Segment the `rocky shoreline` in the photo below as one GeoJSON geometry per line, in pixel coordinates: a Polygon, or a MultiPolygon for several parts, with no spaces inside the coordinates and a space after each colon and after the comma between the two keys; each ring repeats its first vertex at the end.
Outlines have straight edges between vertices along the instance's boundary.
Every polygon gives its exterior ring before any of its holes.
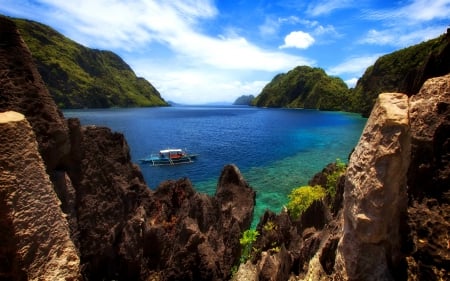
{"type": "MultiPolygon", "coordinates": [[[[373,280],[448,280],[450,260],[450,75],[428,80],[417,94],[410,97],[396,93],[380,95],[358,144],[351,156],[347,172],[340,180],[336,197],[314,202],[298,220],[292,220],[287,212],[276,214],[266,211],[257,228],[260,234],[254,245],[258,252],[232,275],[232,268],[238,264],[241,253],[239,240],[243,232],[250,227],[255,201],[255,193],[234,165],[225,166],[218,181],[216,195],[210,196],[196,192],[188,179],[164,182],[154,192],[147,187],[138,166],[131,162],[129,149],[124,136],[103,127],[81,126],[77,119],[65,119],[52,100],[14,23],[5,18],[0,18],[0,165],[0,257],[0,280],[230,280],[373,280]]],[[[325,177],[317,175],[311,184],[320,183],[325,177]]],[[[322,174],[334,169],[331,164],[322,174]]]]}

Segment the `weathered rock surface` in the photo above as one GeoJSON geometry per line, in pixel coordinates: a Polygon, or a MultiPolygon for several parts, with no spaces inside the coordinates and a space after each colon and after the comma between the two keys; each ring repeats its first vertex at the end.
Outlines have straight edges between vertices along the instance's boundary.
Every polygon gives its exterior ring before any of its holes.
{"type": "MultiPolygon", "coordinates": [[[[281,268],[290,267],[291,280],[449,280],[450,248],[449,244],[450,218],[449,198],[450,190],[450,75],[428,80],[418,94],[408,99],[406,95],[394,93],[380,95],[359,142],[351,156],[346,175],[339,180],[335,197],[315,202],[304,212],[299,220],[293,222],[287,213],[275,214],[268,212],[262,217],[257,229],[261,233],[253,247],[263,252],[252,260],[254,266],[241,266],[236,276],[244,276],[250,280],[258,280],[267,274],[262,265],[274,248],[285,246],[290,257],[270,264],[273,274],[269,277],[275,281],[281,268]]],[[[311,180],[310,185],[326,185],[327,177],[334,169],[333,165],[329,165],[311,180]]]]}
{"type": "Polygon", "coordinates": [[[450,274],[449,270],[450,264],[450,198],[450,75],[428,80],[417,95],[410,98],[410,114],[412,138],[412,144],[411,163],[408,174],[408,194],[410,202],[408,209],[408,238],[404,246],[407,251],[408,275],[409,280],[450,280],[450,274]]]}
{"type": "Polygon", "coordinates": [[[0,182],[0,240],[0,276],[2,280],[78,280],[80,276],[80,262],[76,248],[70,237],[70,233],[67,221],[59,206],[60,202],[54,191],[40,154],[34,133],[28,122],[22,114],[11,111],[0,113],[0,165],[1,169],[0,182]]]}
{"type": "Polygon", "coordinates": [[[67,127],[62,117],[62,113],[58,110],[33,62],[31,53],[20,36],[14,23],[4,17],[0,17],[0,111],[12,110],[24,114],[34,130],[39,146],[39,150],[46,165],[47,169],[50,173],[59,166],[61,165],[61,158],[68,153],[69,147],[67,127]]]}
{"type": "MultiPolygon", "coordinates": [[[[227,280],[240,255],[239,237],[250,225],[256,195],[234,165],[225,167],[220,177],[216,194],[209,196],[195,192],[189,180],[168,181],[152,192],[145,184],[138,167],[130,162],[129,148],[123,136],[101,127],[82,127],[77,119],[64,120],[45,88],[26,48],[12,23],[0,17],[0,112],[14,110],[22,113],[30,123],[33,133],[22,116],[7,113],[10,122],[0,123],[1,160],[0,199],[0,277],[9,280],[56,280],[62,278],[92,280],[227,280]]],[[[287,212],[276,214],[267,212],[258,225],[259,237],[254,246],[259,250],[253,258],[254,266],[248,264],[235,275],[252,280],[410,280],[449,280],[450,248],[448,243],[450,214],[449,202],[450,148],[450,75],[429,80],[409,102],[400,94],[381,95],[360,142],[351,157],[347,174],[339,180],[336,197],[317,201],[296,221],[292,221],[287,212]]],[[[327,176],[317,176],[313,182],[324,184],[327,176]]],[[[328,166],[323,173],[331,172],[334,167],[328,166]]]]}
{"type": "Polygon", "coordinates": [[[250,226],[255,198],[255,193],[243,179],[237,167],[230,165],[224,168],[218,184],[216,195],[212,197],[194,192],[190,180],[169,181],[158,187],[154,194],[155,204],[149,212],[152,212],[144,230],[145,241],[144,252],[144,259],[148,260],[147,267],[153,277],[157,276],[159,280],[228,280],[231,273],[231,268],[240,258],[240,246],[239,241],[242,232],[250,226]]]}
{"type": "Polygon", "coordinates": [[[393,280],[402,260],[401,248],[401,224],[405,219],[407,202],[406,183],[406,176],[409,164],[410,152],[410,137],[408,113],[408,96],[401,94],[380,94],[357,146],[351,157],[347,171],[344,194],[344,231],[343,236],[339,244],[336,269],[350,280],[393,280]]]}
{"type": "MultiPolygon", "coordinates": [[[[216,195],[212,197],[196,193],[188,179],[166,183],[153,192],[146,186],[138,166],[132,163],[128,146],[122,134],[114,133],[106,128],[92,126],[82,127],[76,119],[65,120],[50,97],[32,61],[30,53],[21,39],[13,23],[6,18],[0,17],[0,112],[14,110],[20,112],[29,120],[35,136],[24,138],[22,145],[38,144],[39,153],[21,155],[23,172],[8,162],[1,166],[1,179],[13,194],[1,192],[0,223],[2,227],[0,246],[0,276],[12,280],[24,280],[28,279],[55,280],[62,276],[68,279],[105,280],[226,280],[231,275],[231,268],[240,257],[240,233],[250,226],[254,206],[255,192],[248,186],[236,166],[226,166],[219,181],[216,195]],[[11,197],[27,199],[21,204],[23,220],[30,224],[36,222],[44,224],[35,229],[28,229],[24,222],[19,226],[12,215],[12,206],[19,206],[11,197]],[[29,202],[28,189],[21,188],[21,177],[25,183],[32,183],[36,196],[46,195],[42,203],[37,200],[29,202]],[[43,180],[35,184],[35,164],[42,169],[43,180]],[[71,256],[64,266],[72,266],[73,270],[64,276],[61,259],[71,256]],[[53,254],[53,248],[68,249],[67,243],[73,246],[73,258],[66,249],[53,254]],[[70,239],[66,241],[59,237],[60,233],[70,234],[70,239]],[[41,210],[35,210],[44,202],[49,204],[41,210]],[[46,201],[55,199],[58,203],[52,205],[46,201]],[[51,223],[52,229],[47,229],[44,222],[51,223]],[[34,234],[37,228],[45,237],[34,234]],[[60,216],[65,224],[59,223],[60,216]],[[43,266],[47,263],[51,268],[43,266]]],[[[2,156],[21,154],[20,148],[4,145],[17,135],[31,133],[30,129],[10,135],[2,135],[2,156]]]]}

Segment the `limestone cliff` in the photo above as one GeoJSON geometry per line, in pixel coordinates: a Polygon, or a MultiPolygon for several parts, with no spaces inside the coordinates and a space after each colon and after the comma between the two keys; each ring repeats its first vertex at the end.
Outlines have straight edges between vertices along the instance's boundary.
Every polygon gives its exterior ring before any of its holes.
{"type": "Polygon", "coordinates": [[[77,280],[81,277],[80,272],[80,260],[75,245],[71,239],[68,223],[60,207],[60,202],[55,193],[44,164],[38,151],[38,147],[33,130],[22,114],[11,111],[0,113],[0,164],[2,168],[0,176],[0,236],[0,260],[1,268],[0,277],[4,280],[77,280]]]}
{"type": "Polygon", "coordinates": [[[406,187],[406,176],[410,160],[410,135],[408,113],[408,98],[405,94],[380,94],[355,151],[351,156],[346,176],[344,195],[344,207],[343,211],[344,223],[343,235],[339,244],[336,271],[351,280],[391,280],[398,278],[399,270],[403,256],[401,252],[402,238],[401,231],[406,215],[407,198],[406,187]]]}

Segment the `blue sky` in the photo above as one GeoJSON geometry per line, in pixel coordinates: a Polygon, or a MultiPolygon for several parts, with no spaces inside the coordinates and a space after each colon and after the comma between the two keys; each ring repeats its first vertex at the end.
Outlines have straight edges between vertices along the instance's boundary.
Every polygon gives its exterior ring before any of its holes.
{"type": "Polygon", "coordinates": [[[311,1],[291,0],[83,0],[0,0],[0,14],[39,21],[52,27],[66,36],[88,47],[113,51],[122,57],[138,75],[146,78],[159,90],[164,99],[181,103],[198,104],[213,102],[230,102],[244,94],[258,95],[262,89],[276,74],[286,72],[299,65],[306,65],[323,68],[328,74],[340,77],[352,88],[368,66],[372,65],[379,56],[439,36],[450,26],[450,0],[394,0],[386,1],[364,0],[315,0],[311,1]]]}

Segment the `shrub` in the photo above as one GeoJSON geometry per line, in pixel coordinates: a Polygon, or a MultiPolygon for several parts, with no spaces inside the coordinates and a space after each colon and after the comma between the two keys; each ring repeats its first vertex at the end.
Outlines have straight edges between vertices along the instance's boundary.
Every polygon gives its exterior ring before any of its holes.
{"type": "Polygon", "coordinates": [[[326,185],[326,191],[333,199],[336,194],[337,186],[339,179],[345,172],[347,167],[346,164],[339,159],[336,159],[335,165],[335,169],[333,173],[329,174],[326,176],[327,180],[326,185]]]}
{"type": "Polygon", "coordinates": [[[289,210],[290,214],[293,219],[298,219],[303,212],[316,200],[322,199],[326,194],[325,189],[319,185],[314,186],[303,186],[292,190],[290,194],[288,195],[289,201],[287,204],[287,209],[289,210]]]}
{"type": "Polygon", "coordinates": [[[256,240],[259,235],[259,232],[253,229],[249,229],[249,230],[244,231],[242,236],[240,239],[240,243],[242,247],[242,252],[240,260],[241,263],[245,263],[249,258],[250,260],[252,250],[253,250],[252,246],[253,244],[256,240]]]}

